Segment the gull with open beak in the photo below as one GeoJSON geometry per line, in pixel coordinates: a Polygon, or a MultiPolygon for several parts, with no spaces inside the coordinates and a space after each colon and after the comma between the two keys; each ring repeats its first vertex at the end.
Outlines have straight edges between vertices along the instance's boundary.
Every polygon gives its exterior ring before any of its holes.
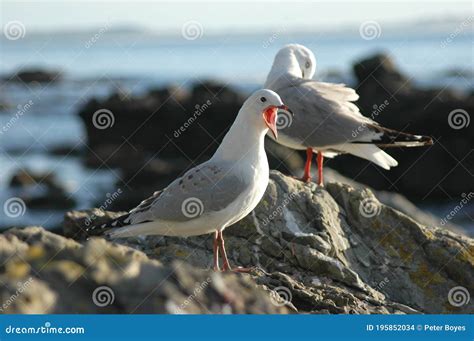
{"type": "MultiPolygon", "coordinates": [[[[263,89],[255,92],[245,101],[228,133],[211,159],[191,169],[164,189],[156,192],[128,213],[103,225],[90,227],[87,231],[89,235],[105,234],[112,238],[122,238],[142,235],[190,236],[214,233],[214,257],[213,264],[215,271],[219,270],[219,253],[221,254],[223,270],[231,270],[224,245],[223,230],[248,215],[256,206],[263,196],[269,182],[269,167],[264,145],[264,138],[269,129],[277,139],[277,114],[279,109],[290,112],[276,93],[270,90],[263,89]]],[[[245,269],[236,267],[235,271],[245,271],[245,269]]]]}

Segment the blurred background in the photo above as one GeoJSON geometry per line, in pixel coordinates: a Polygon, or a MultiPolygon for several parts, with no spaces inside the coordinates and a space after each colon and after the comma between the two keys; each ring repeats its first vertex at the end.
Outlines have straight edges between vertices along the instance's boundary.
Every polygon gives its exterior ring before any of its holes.
{"type": "MultiPolygon", "coordinates": [[[[1,1],[0,159],[0,227],[39,225],[52,229],[58,228],[66,211],[100,206],[108,210],[127,210],[189,168],[209,158],[230,126],[244,98],[263,84],[276,53],[283,45],[297,42],[312,49],[317,59],[316,80],[345,83],[356,88],[361,97],[357,104],[363,113],[389,127],[407,132],[434,136],[435,143],[432,147],[388,150],[401,164],[390,172],[351,156],[341,156],[326,163],[333,179],[353,180],[371,187],[390,204],[419,216],[434,225],[446,226],[473,236],[474,226],[474,128],[470,121],[474,107],[473,32],[474,15],[471,2],[297,2],[213,2],[67,1],[1,1]]],[[[266,141],[271,167],[289,174],[301,176],[303,159],[300,154],[266,141]]]]}

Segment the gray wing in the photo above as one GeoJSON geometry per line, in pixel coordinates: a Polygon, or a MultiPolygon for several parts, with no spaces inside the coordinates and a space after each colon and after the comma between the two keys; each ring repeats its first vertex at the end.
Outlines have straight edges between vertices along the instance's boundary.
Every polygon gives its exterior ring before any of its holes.
{"type": "Polygon", "coordinates": [[[279,130],[280,133],[289,137],[308,147],[321,147],[357,141],[370,141],[377,138],[380,134],[372,130],[371,126],[376,125],[374,121],[362,115],[356,105],[351,102],[358,100],[358,93],[342,84],[336,84],[313,81],[313,80],[294,79],[286,81],[287,85],[275,90],[280,96],[282,100],[294,113],[290,124],[279,130]]]}
{"type": "Polygon", "coordinates": [[[130,212],[127,223],[132,224],[160,219],[164,220],[181,222],[191,220],[203,215],[222,210],[232,203],[247,187],[249,183],[232,172],[233,163],[226,163],[218,164],[207,162],[187,171],[182,177],[177,179],[161,192],[155,192],[153,196],[145,200],[138,206],[130,212]]]}

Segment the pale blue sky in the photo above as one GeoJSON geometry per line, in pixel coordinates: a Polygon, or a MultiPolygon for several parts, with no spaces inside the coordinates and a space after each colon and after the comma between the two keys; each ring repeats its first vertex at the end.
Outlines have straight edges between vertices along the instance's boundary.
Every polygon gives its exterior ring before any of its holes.
{"type": "Polygon", "coordinates": [[[208,31],[221,31],[225,30],[242,31],[266,30],[283,26],[287,30],[310,28],[337,29],[349,24],[359,23],[368,20],[375,20],[383,24],[395,22],[450,17],[448,16],[460,17],[473,15],[472,2],[432,1],[373,1],[368,2],[354,1],[312,1],[287,2],[267,1],[217,1],[205,3],[201,1],[175,1],[171,2],[157,1],[72,1],[68,0],[56,1],[43,1],[1,0],[1,16],[2,24],[12,20],[19,20],[31,31],[42,30],[96,28],[102,26],[108,21],[116,27],[121,25],[140,26],[159,31],[174,31],[180,28],[186,21],[195,20],[201,23],[208,31]]]}

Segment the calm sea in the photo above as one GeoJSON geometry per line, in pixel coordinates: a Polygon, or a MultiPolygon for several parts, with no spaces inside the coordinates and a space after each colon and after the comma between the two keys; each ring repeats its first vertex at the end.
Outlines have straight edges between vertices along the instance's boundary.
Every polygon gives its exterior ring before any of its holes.
{"type": "MultiPolygon", "coordinates": [[[[473,59],[472,32],[464,32],[450,39],[450,32],[425,34],[403,32],[399,34],[381,35],[372,40],[364,40],[357,34],[323,34],[295,33],[283,31],[257,35],[207,36],[194,40],[188,40],[183,37],[166,37],[140,32],[107,32],[103,30],[86,34],[56,34],[26,35],[23,39],[12,41],[1,39],[1,71],[4,76],[19,70],[36,67],[63,71],[64,81],[44,86],[1,83],[0,100],[8,103],[11,108],[0,111],[0,127],[9,126],[8,131],[0,135],[0,203],[17,194],[8,187],[8,182],[14,172],[21,168],[54,172],[66,185],[68,193],[78,201],[78,208],[86,208],[105,199],[105,193],[111,190],[116,179],[111,172],[86,169],[76,157],[52,156],[48,151],[59,146],[75,146],[85,140],[85,131],[76,113],[91,97],[103,97],[118,90],[138,94],[150,88],[172,83],[188,87],[199,79],[219,80],[247,92],[259,87],[263,82],[277,50],[286,43],[297,42],[312,48],[317,58],[317,79],[354,83],[351,68],[354,62],[373,53],[383,51],[390,53],[402,71],[413,77],[413,81],[422,86],[449,86],[458,88],[462,91],[473,91],[472,64],[473,59]],[[34,103],[18,120],[11,124],[19,105],[23,106],[30,101],[34,103]],[[460,72],[464,77],[454,76],[460,72]]],[[[0,209],[0,226],[32,224],[40,224],[50,227],[61,222],[63,211],[28,210],[19,218],[8,218],[0,209]]],[[[444,208],[435,209],[442,217],[444,208]]]]}

